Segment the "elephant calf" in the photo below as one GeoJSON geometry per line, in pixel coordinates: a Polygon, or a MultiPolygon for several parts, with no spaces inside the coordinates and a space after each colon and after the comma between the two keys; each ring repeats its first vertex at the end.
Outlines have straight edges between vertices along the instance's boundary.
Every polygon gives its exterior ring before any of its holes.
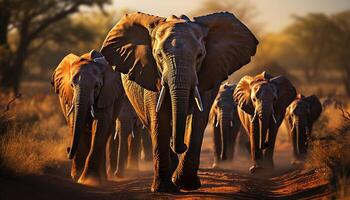
{"type": "Polygon", "coordinates": [[[213,168],[220,167],[220,164],[224,161],[232,161],[234,156],[234,152],[236,139],[241,127],[241,123],[238,114],[237,109],[237,105],[233,99],[233,92],[236,87],[236,84],[230,84],[226,83],[226,84],[220,86],[219,91],[211,108],[210,114],[209,125],[213,131],[214,153],[214,159],[213,168]]]}
{"type": "Polygon", "coordinates": [[[313,125],[318,118],[321,114],[322,110],[322,105],[319,99],[314,95],[306,97],[300,94],[299,93],[297,97],[288,107],[286,113],[285,120],[286,124],[293,147],[293,151],[294,159],[292,162],[292,164],[298,163],[304,160],[307,152],[309,140],[311,139],[311,134],[313,125]]]}
{"type": "Polygon", "coordinates": [[[294,87],[287,78],[282,76],[274,77],[267,73],[264,72],[254,77],[245,76],[240,80],[233,94],[235,100],[238,105],[238,110],[239,116],[244,127],[249,134],[251,149],[251,157],[254,165],[250,167],[250,172],[253,173],[260,171],[264,168],[270,168],[274,167],[273,158],[274,147],[278,129],[284,118],[287,106],[296,98],[296,91],[294,87]]]}
{"type": "Polygon", "coordinates": [[[152,149],[151,138],[148,132],[138,118],[135,112],[128,99],[126,98],[123,104],[116,121],[116,129],[115,136],[110,138],[109,143],[109,155],[110,165],[108,169],[108,174],[117,176],[118,177],[123,177],[125,172],[125,168],[127,167],[132,170],[139,170],[139,160],[141,157],[141,150],[143,149],[144,156],[144,160],[148,161],[152,161],[152,149]]]}
{"type": "Polygon", "coordinates": [[[108,136],[114,129],[114,121],[119,109],[118,105],[124,94],[122,86],[120,74],[112,69],[108,64],[101,53],[94,50],[89,53],[79,56],[72,54],[66,55],[55,70],[52,76],[52,84],[59,97],[61,108],[72,134],[72,139],[71,146],[67,148],[68,154],[68,158],[72,160],[71,177],[80,183],[88,185],[97,185],[106,179],[105,160],[105,149],[108,136]]]}

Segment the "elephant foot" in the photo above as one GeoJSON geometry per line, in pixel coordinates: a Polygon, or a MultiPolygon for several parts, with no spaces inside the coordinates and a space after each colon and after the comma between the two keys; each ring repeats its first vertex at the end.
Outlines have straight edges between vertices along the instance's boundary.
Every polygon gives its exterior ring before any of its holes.
{"type": "Polygon", "coordinates": [[[154,181],[152,185],[151,190],[153,192],[157,192],[172,193],[176,193],[180,192],[180,189],[170,181],[162,181],[164,182],[158,181],[154,181]]]}
{"type": "Polygon", "coordinates": [[[214,162],[212,166],[213,169],[220,169],[220,165],[218,163],[214,162]]]}
{"type": "Polygon", "coordinates": [[[119,170],[117,170],[114,174],[115,177],[120,178],[124,178],[125,174],[125,173],[119,170]]]}
{"type": "Polygon", "coordinates": [[[199,177],[196,175],[183,175],[185,174],[179,175],[176,172],[175,170],[175,172],[172,179],[173,183],[181,189],[190,191],[191,190],[196,190],[200,188],[201,187],[201,183],[199,177]]]}
{"type": "Polygon", "coordinates": [[[102,184],[102,180],[99,177],[95,176],[89,176],[85,175],[84,177],[83,175],[79,178],[78,183],[81,184],[89,186],[98,186],[102,184]]]}
{"type": "Polygon", "coordinates": [[[263,172],[264,169],[261,165],[255,164],[249,168],[250,173],[255,174],[257,174],[263,172]]]}
{"type": "Polygon", "coordinates": [[[82,173],[78,173],[75,171],[71,171],[71,178],[76,182],[77,182],[80,176],[78,175],[82,173]]]}

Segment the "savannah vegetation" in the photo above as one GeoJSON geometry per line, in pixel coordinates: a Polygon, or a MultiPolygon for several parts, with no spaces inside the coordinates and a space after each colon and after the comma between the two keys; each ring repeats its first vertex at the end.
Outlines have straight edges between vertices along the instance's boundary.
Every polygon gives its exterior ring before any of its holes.
{"type": "MultiPolygon", "coordinates": [[[[108,31],[126,10],[106,11],[103,6],[111,2],[105,0],[49,1],[32,0],[26,1],[0,0],[0,138],[0,178],[8,178],[30,174],[43,174],[65,167],[68,163],[65,149],[69,142],[68,129],[65,121],[59,110],[58,100],[50,85],[50,78],[52,71],[63,57],[71,52],[80,54],[91,49],[99,49],[108,31]]],[[[329,182],[329,188],[335,198],[348,198],[350,194],[350,159],[347,154],[350,150],[350,106],[349,101],[350,92],[350,10],[332,14],[318,13],[311,13],[301,16],[294,16],[291,24],[280,32],[270,33],[265,31],[263,22],[258,21],[259,15],[254,6],[240,0],[226,1],[206,1],[200,9],[188,16],[224,10],[232,11],[256,33],[260,42],[257,53],[252,62],[231,76],[229,80],[236,83],[244,74],[254,75],[265,70],[274,75],[285,75],[291,80],[300,93],[307,95],[315,94],[323,100],[327,99],[335,103],[326,107],[314,128],[308,160],[303,168],[316,170],[326,176],[329,182]]]]}

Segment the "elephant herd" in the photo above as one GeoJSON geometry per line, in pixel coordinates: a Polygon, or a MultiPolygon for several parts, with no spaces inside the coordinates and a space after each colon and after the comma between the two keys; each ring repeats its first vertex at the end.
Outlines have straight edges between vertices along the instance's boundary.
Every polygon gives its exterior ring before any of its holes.
{"type": "Polygon", "coordinates": [[[273,77],[265,72],[254,77],[244,76],[237,85],[231,84],[219,85],[231,74],[250,62],[251,57],[255,55],[258,41],[251,31],[231,13],[225,12],[211,14],[190,19],[184,15],[165,18],[137,12],[125,15],[108,33],[100,51],[92,51],[80,56],[70,54],[64,57],[52,75],[52,84],[59,97],[60,105],[72,135],[71,143],[67,150],[68,158],[72,160],[71,177],[79,183],[87,185],[99,185],[109,177],[123,177],[126,170],[137,170],[141,154],[144,160],[153,160],[154,173],[151,191],[156,192],[177,192],[181,189],[188,190],[198,189],[201,185],[198,173],[203,135],[208,122],[214,128],[213,135],[215,147],[214,164],[219,166],[221,161],[232,160],[234,154],[233,145],[240,128],[247,132],[253,166],[249,169],[252,173],[273,167],[273,154],[277,131],[285,116],[289,126],[296,158],[307,151],[307,138],[312,129],[312,125],[323,109],[313,106],[319,103],[316,96],[305,97],[297,94],[294,86],[283,76],[273,77]]]}

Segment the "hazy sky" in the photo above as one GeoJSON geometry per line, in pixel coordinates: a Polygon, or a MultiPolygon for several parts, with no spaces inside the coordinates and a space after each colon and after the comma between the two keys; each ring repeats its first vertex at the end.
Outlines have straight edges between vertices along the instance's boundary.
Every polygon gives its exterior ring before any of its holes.
{"type": "MultiPolygon", "coordinates": [[[[323,12],[330,13],[350,9],[350,0],[245,0],[252,2],[250,3],[257,7],[258,17],[257,21],[261,22],[264,26],[264,31],[276,31],[280,30],[288,24],[291,20],[291,15],[293,14],[302,15],[309,12],[323,12]]],[[[113,7],[120,9],[127,8],[133,10],[141,11],[146,13],[163,16],[168,16],[172,14],[178,15],[190,13],[200,8],[204,0],[142,0],[114,0],[113,7]]]]}

